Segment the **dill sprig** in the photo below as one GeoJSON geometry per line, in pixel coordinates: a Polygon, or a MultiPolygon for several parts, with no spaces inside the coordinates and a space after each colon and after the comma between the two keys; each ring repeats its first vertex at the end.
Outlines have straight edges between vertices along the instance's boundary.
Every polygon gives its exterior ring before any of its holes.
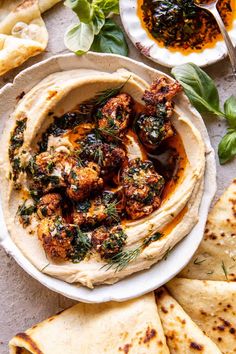
{"type": "Polygon", "coordinates": [[[107,127],[99,128],[98,129],[101,133],[105,133],[105,134],[110,136],[118,140],[123,140],[116,134],[120,131],[119,130],[113,118],[109,117],[107,121],[108,124],[107,127]]]}
{"type": "Polygon", "coordinates": [[[118,222],[120,221],[120,216],[119,218],[118,212],[116,207],[118,203],[116,202],[118,201],[114,201],[110,203],[106,206],[106,210],[105,211],[108,217],[110,217],[113,221],[118,222]]]}
{"type": "Polygon", "coordinates": [[[142,241],[141,245],[140,245],[135,248],[126,251],[122,251],[113,256],[102,268],[106,267],[106,271],[112,268],[114,268],[115,272],[121,271],[122,270],[128,266],[128,264],[135,260],[141,253],[144,249],[152,243],[160,239],[163,235],[163,234],[158,232],[153,235],[147,237],[142,241]]]}
{"type": "Polygon", "coordinates": [[[137,247],[137,248],[125,251],[122,251],[118,253],[114,256],[111,259],[108,264],[104,265],[107,266],[108,266],[107,269],[108,271],[110,268],[114,268],[115,272],[116,272],[120,271],[127,267],[129,263],[133,261],[140,255],[142,248],[141,246],[137,247]]]}
{"type": "Polygon", "coordinates": [[[119,141],[122,141],[122,139],[115,134],[115,130],[111,128],[98,128],[98,129],[101,133],[105,133],[105,134],[110,136],[119,141]]]}
{"type": "Polygon", "coordinates": [[[130,80],[131,76],[129,76],[127,80],[122,84],[114,88],[110,88],[99,92],[98,93],[93,99],[89,100],[89,103],[94,105],[97,106],[101,106],[105,104],[108,100],[110,98],[118,94],[128,81],[130,80]]]}
{"type": "Polygon", "coordinates": [[[78,150],[75,151],[76,159],[77,166],[82,167],[84,167],[84,163],[82,159],[81,158],[80,153],[81,155],[82,151],[78,149],[78,150]]]}

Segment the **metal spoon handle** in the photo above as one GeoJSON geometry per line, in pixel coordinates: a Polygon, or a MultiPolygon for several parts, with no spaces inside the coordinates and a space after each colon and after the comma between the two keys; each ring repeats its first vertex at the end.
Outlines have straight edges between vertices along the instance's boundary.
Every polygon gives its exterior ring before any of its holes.
{"type": "Polygon", "coordinates": [[[233,70],[233,74],[236,80],[236,49],[235,49],[228,33],[226,29],[223,21],[216,7],[214,7],[211,11],[215,18],[219,27],[226,44],[228,50],[228,54],[230,59],[233,70]]]}

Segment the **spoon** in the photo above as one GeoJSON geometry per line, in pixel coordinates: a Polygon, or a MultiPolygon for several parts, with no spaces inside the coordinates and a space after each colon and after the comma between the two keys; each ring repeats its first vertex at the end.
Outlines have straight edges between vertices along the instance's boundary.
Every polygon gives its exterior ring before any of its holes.
{"type": "Polygon", "coordinates": [[[204,9],[210,12],[214,17],[218,25],[224,39],[225,43],[227,47],[228,53],[231,63],[233,71],[234,78],[236,79],[236,51],[231,40],[229,35],[226,29],[223,21],[217,9],[217,4],[219,0],[214,0],[209,3],[205,4],[204,3],[202,4],[200,3],[196,0],[194,0],[194,4],[198,7],[202,9],[204,9]]]}

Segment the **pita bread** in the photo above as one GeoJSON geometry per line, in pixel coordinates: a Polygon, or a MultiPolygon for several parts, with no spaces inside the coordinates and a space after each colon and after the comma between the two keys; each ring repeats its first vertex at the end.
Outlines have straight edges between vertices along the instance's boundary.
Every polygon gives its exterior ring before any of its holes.
{"type": "Polygon", "coordinates": [[[167,341],[167,344],[170,350],[170,353],[181,354],[201,353],[210,354],[220,354],[221,352],[217,346],[213,343],[211,339],[205,335],[202,331],[192,320],[178,303],[168,293],[163,287],[156,292],[156,298],[159,314],[167,341]]]}
{"type": "Polygon", "coordinates": [[[196,279],[223,280],[236,281],[236,178],[215,205],[209,215],[205,231],[204,239],[201,243],[199,248],[188,265],[180,274],[181,277],[196,279]]]}
{"type": "Polygon", "coordinates": [[[3,0],[0,5],[0,75],[2,75],[8,71],[20,65],[29,58],[38,54],[45,49],[48,41],[48,35],[47,30],[40,14],[48,9],[60,0],[52,0],[48,1],[44,0],[3,0]]]}
{"type": "Polygon", "coordinates": [[[56,4],[60,2],[62,0],[39,0],[39,8],[41,13],[43,13],[48,10],[56,4]]]}
{"type": "Polygon", "coordinates": [[[175,278],[167,284],[167,288],[188,314],[210,338],[214,341],[224,354],[231,354],[236,353],[236,283],[231,282],[215,281],[192,280],[181,278],[175,278]]]}
{"type": "Polygon", "coordinates": [[[150,293],[137,299],[122,303],[117,303],[113,302],[93,305],[80,303],[69,309],[61,313],[46,320],[23,333],[16,335],[9,343],[11,354],[18,353],[26,353],[19,348],[23,348],[32,354],[50,354],[54,353],[59,354],[73,354],[77,353],[90,354],[123,354],[127,353],[132,354],[168,354],[169,352],[157,310],[154,294],[150,293]]]}

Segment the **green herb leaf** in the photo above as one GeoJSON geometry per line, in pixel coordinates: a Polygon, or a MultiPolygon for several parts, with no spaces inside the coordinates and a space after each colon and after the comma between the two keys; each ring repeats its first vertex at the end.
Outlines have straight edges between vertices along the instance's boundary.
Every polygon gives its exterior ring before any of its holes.
{"type": "Polygon", "coordinates": [[[231,96],[230,98],[226,100],[224,105],[225,115],[229,125],[231,128],[235,128],[236,130],[236,98],[235,96],[231,96]]]}
{"type": "Polygon", "coordinates": [[[163,235],[162,233],[158,232],[154,234],[153,235],[148,237],[143,240],[143,247],[146,247],[150,245],[151,243],[156,241],[160,239],[163,235]]]}
{"type": "Polygon", "coordinates": [[[107,267],[107,270],[111,269],[113,266],[115,270],[115,272],[120,271],[127,267],[129,263],[133,261],[139,256],[141,252],[141,248],[139,247],[137,247],[137,248],[125,251],[122,251],[117,254],[110,259],[109,263],[104,266],[107,267]]]}
{"type": "Polygon", "coordinates": [[[87,233],[82,232],[79,228],[77,228],[76,237],[73,238],[72,244],[74,248],[74,250],[72,254],[70,256],[74,263],[77,263],[83,260],[92,246],[90,239],[88,237],[87,233]]]}
{"type": "Polygon", "coordinates": [[[223,137],[219,145],[218,149],[218,153],[219,159],[221,164],[224,164],[229,161],[234,157],[236,156],[236,129],[228,129],[228,133],[223,137]]]}
{"type": "Polygon", "coordinates": [[[103,12],[106,17],[112,13],[113,14],[119,14],[119,0],[96,0],[92,3],[94,3],[94,6],[99,7],[103,12]]]}
{"type": "Polygon", "coordinates": [[[125,56],[129,55],[128,54],[128,46],[125,39],[124,35],[121,29],[114,21],[110,19],[106,19],[106,21],[99,34],[95,36],[91,49],[92,51],[99,52],[118,54],[125,56]]]}
{"type": "Polygon", "coordinates": [[[154,234],[154,235],[146,237],[140,245],[135,248],[127,250],[128,251],[122,251],[113,256],[102,268],[106,267],[109,271],[113,266],[116,272],[121,270],[128,266],[128,264],[136,259],[144,249],[150,245],[151,243],[156,241],[160,239],[163,235],[163,234],[158,232],[154,234]]]}
{"type": "Polygon", "coordinates": [[[120,219],[117,209],[117,201],[112,201],[114,202],[109,203],[106,207],[105,211],[108,217],[110,217],[111,220],[117,223],[121,220],[120,219]]]}
{"type": "Polygon", "coordinates": [[[103,91],[98,92],[95,97],[91,100],[88,101],[88,103],[94,105],[98,106],[102,106],[106,103],[108,99],[118,94],[128,81],[130,80],[131,76],[129,76],[127,80],[123,83],[120,85],[116,87],[107,89],[103,91]]]}
{"type": "Polygon", "coordinates": [[[98,7],[94,8],[94,9],[92,21],[94,29],[94,34],[97,35],[100,31],[103,26],[104,26],[105,22],[105,16],[102,10],[98,7]]]}
{"type": "Polygon", "coordinates": [[[81,22],[88,23],[91,21],[92,12],[92,8],[90,2],[86,0],[66,0],[64,3],[67,7],[71,8],[77,15],[79,18],[81,22]]]}
{"type": "Polygon", "coordinates": [[[66,47],[77,54],[77,55],[81,55],[88,51],[90,48],[93,42],[94,38],[94,28],[92,23],[88,24],[82,22],[78,24],[70,26],[67,30],[65,34],[64,41],[66,47]]]}
{"type": "Polygon", "coordinates": [[[21,206],[20,204],[17,211],[17,215],[19,215],[20,222],[22,223],[23,227],[25,227],[29,225],[30,223],[30,217],[35,211],[36,213],[36,207],[35,205],[31,205],[27,207],[26,206],[26,200],[21,206]]]}
{"type": "Polygon", "coordinates": [[[186,94],[193,105],[200,113],[205,112],[211,113],[215,114],[219,116],[225,116],[220,110],[219,101],[219,95],[217,89],[213,80],[202,70],[194,64],[189,63],[187,64],[181,65],[174,68],[171,71],[173,75],[180,83],[183,87],[186,94]]]}

